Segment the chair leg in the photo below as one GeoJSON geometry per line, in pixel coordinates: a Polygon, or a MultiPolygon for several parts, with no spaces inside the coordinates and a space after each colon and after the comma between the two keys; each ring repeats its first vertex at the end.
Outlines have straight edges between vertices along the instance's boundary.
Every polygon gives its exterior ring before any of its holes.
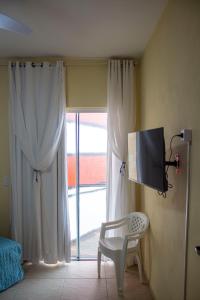
{"type": "Polygon", "coordinates": [[[120,295],[124,294],[123,293],[124,277],[125,266],[125,262],[121,260],[122,261],[118,260],[114,262],[115,264],[116,277],[118,293],[120,295]]]}
{"type": "Polygon", "coordinates": [[[101,252],[99,248],[98,249],[97,261],[98,273],[98,278],[102,277],[101,276],[101,252]]]}
{"type": "Polygon", "coordinates": [[[143,276],[142,267],[141,256],[138,254],[135,255],[137,261],[139,273],[140,282],[143,283],[143,276]]]}

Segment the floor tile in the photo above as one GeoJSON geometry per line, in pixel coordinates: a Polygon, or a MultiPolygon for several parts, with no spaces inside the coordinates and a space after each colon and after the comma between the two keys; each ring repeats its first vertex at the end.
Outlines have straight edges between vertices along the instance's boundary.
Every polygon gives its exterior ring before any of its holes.
{"type": "Polygon", "coordinates": [[[149,288],[148,286],[140,283],[137,266],[130,268],[125,272],[124,287],[124,297],[118,297],[116,284],[114,264],[110,261],[102,262],[102,275],[101,279],[97,279],[97,263],[94,261],[83,261],[79,262],[72,262],[69,264],[46,265],[41,263],[39,266],[28,264],[24,265],[25,273],[25,279],[2,293],[0,293],[0,300],[79,300],[115,300],[119,299],[130,300],[130,299],[137,300],[152,300],[149,288]]]}
{"type": "Polygon", "coordinates": [[[15,298],[15,290],[13,285],[12,287],[11,287],[6,290],[1,292],[0,295],[0,300],[14,300],[15,298]]]}
{"type": "Polygon", "coordinates": [[[60,300],[61,298],[61,289],[63,285],[63,280],[57,279],[24,279],[22,282],[15,286],[15,300],[60,300]]]}
{"type": "Polygon", "coordinates": [[[107,299],[106,280],[104,279],[80,279],[82,280],[76,279],[66,279],[65,281],[64,279],[64,284],[62,290],[62,294],[61,299],[64,300],[105,300],[107,299]]]}
{"type": "MultiPolygon", "coordinates": [[[[41,264],[37,266],[35,265],[26,265],[24,266],[25,272],[25,277],[28,278],[58,278],[63,279],[72,278],[76,279],[77,278],[98,278],[97,271],[97,262],[95,261],[83,261],[79,262],[75,261],[73,261],[69,264],[60,263],[56,265],[49,265],[41,264]]],[[[101,277],[105,279],[104,263],[102,263],[102,270],[101,277]]]]}
{"type": "Polygon", "coordinates": [[[152,299],[148,286],[140,283],[139,281],[133,280],[133,278],[129,277],[131,278],[126,278],[124,281],[124,289],[123,296],[119,296],[117,292],[116,280],[114,279],[106,279],[107,283],[108,300],[115,300],[119,299],[130,300],[152,300],[152,299]]]}
{"type": "MultiPolygon", "coordinates": [[[[139,274],[137,265],[132,266],[134,267],[128,267],[124,275],[124,290],[123,299],[145,300],[149,300],[152,299],[151,296],[150,291],[148,286],[144,284],[141,284],[139,280],[139,274]]],[[[105,274],[107,282],[108,299],[111,300],[118,299],[120,299],[123,298],[118,296],[116,283],[115,270],[114,263],[111,261],[107,261],[105,264],[105,274]]]]}
{"type": "MultiPolygon", "coordinates": [[[[108,261],[104,263],[105,275],[106,278],[115,278],[115,269],[113,261],[108,261]]],[[[129,267],[125,272],[125,278],[131,276],[129,275],[133,275],[138,281],[139,279],[139,274],[137,265],[132,266],[134,267],[129,267]]]]}

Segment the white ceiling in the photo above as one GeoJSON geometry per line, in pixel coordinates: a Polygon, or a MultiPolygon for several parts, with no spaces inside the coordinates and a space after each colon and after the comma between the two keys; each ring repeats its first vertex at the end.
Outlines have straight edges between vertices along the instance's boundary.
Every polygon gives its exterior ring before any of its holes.
{"type": "Polygon", "coordinates": [[[132,56],[137,57],[141,55],[152,33],[168,0],[0,0],[0,12],[16,19],[31,27],[32,31],[31,35],[27,36],[3,30],[0,29],[0,57],[17,56],[61,56],[89,58],[96,57],[100,57],[104,58],[114,56],[132,56]]]}

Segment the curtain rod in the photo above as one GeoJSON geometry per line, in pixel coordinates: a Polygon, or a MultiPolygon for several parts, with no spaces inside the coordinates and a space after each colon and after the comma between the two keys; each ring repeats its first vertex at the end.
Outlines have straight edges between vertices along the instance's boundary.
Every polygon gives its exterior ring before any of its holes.
{"type": "MultiPolygon", "coordinates": [[[[75,66],[90,65],[94,64],[101,65],[105,65],[109,62],[105,61],[99,62],[95,61],[97,62],[81,62],[83,63],[75,62],[64,62],[63,66],[75,66]]],[[[8,66],[9,63],[8,62],[2,63],[0,61],[0,67],[3,66],[1,67],[5,66],[4,67],[8,66]]],[[[29,62],[30,62],[35,65],[40,65],[44,63],[42,62],[34,62],[30,60],[29,62]]],[[[55,65],[56,63],[57,62],[44,61],[52,65],[55,65]]],[[[18,61],[22,64],[25,64],[29,61],[23,61],[17,60],[18,61]]],[[[13,64],[17,63],[15,62],[17,61],[10,62],[13,64]]]]}
{"type": "MultiPolygon", "coordinates": [[[[83,60],[81,64],[81,62],[67,62],[69,63],[65,62],[64,63],[63,65],[66,67],[69,66],[78,66],[99,65],[106,65],[108,64],[108,60],[106,61],[90,61],[84,62],[83,60]]],[[[33,67],[38,66],[43,66],[43,62],[31,62],[33,67]]],[[[124,60],[132,60],[135,67],[138,63],[136,60],[132,59],[124,58],[124,60]]],[[[0,63],[0,67],[6,67],[8,66],[8,62],[4,62],[6,63],[0,63]]],[[[122,64],[123,60],[122,58],[112,58],[110,59],[120,60],[122,64]]],[[[55,65],[55,62],[49,62],[50,65],[55,65]]],[[[23,62],[22,60],[21,64],[25,66],[26,62],[23,62]]],[[[12,65],[14,66],[16,62],[13,62],[12,65]]]]}

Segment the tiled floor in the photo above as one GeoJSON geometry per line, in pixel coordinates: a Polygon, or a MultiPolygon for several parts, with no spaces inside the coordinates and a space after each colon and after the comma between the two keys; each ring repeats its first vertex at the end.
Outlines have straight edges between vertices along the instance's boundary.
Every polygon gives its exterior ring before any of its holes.
{"type": "Polygon", "coordinates": [[[28,265],[28,264],[24,266],[25,270],[25,279],[21,282],[0,294],[0,300],[79,300],[116,300],[114,299],[152,300],[148,286],[139,283],[137,268],[131,268],[125,273],[124,296],[119,298],[117,294],[114,270],[112,262],[108,262],[102,263],[102,278],[98,280],[97,275],[96,261],[83,261],[81,262],[72,262],[69,264],[61,264],[53,266],[49,266],[42,264],[38,266],[28,265]]]}

